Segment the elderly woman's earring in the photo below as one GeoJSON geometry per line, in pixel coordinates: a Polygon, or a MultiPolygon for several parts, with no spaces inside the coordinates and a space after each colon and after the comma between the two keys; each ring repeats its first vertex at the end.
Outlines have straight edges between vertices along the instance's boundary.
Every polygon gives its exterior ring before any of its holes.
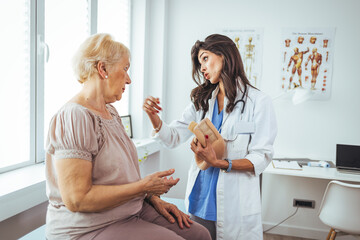
{"type": "Polygon", "coordinates": [[[108,77],[106,74],[105,78],[107,79],[108,77]]]}

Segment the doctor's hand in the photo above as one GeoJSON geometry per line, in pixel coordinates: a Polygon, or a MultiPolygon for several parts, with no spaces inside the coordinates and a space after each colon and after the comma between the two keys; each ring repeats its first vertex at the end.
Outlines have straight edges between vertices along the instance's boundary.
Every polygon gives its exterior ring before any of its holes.
{"type": "Polygon", "coordinates": [[[160,130],[162,123],[160,118],[158,115],[159,111],[160,111],[163,109],[159,106],[160,102],[159,98],[156,98],[152,96],[150,96],[146,98],[145,99],[143,103],[143,109],[147,114],[149,118],[152,123],[154,129],[158,131],[160,130]]]}
{"type": "Polygon", "coordinates": [[[202,146],[199,142],[195,141],[191,141],[191,149],[195,154],[196,156],[205,161],[210,165],[214,167],[217,167],[218,160],[216,156],[216,154],[212,146],[211,145],[208,135],[205,135],[206,147],[202,147],[202,146]]]}
{"type": "Polygon", "coordinates": [[[159,98],[156,98],[152,96],[149,96],[144,100],[143,105],[143,110],[149,115],[156,115],[162,108],[159,106],[160,102],[159,98]]]}
{"type": "Polygon", "coordinates": [[[175,217],[178,224],[181,229],[185,228],[184,227],[184,225],[189,228],[190,228],[190,224],[194,223],[193,222],[190,218],[190,216],[186,214],[181,211],[173,204],[164,201],[157,196],[152,196],[149,200],[149,201],[154,208],[155,208],[157,212],[164,216],[170,223],[175,223],[175,217]]]}

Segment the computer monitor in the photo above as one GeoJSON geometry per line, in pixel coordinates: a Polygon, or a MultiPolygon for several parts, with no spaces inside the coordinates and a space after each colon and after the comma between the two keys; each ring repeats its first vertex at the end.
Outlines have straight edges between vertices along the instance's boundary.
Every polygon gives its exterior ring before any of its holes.
{"type": "Polygon", "coordinates": [[[360,146],[351,145],[337,144],[336,153],[336,166],[338,169],[353,170],[360,171],[360,146]]]}

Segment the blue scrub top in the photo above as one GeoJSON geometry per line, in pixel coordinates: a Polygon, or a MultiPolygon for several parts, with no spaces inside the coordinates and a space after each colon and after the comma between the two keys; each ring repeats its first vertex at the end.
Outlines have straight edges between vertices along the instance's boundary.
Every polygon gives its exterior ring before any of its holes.
{"type": "MultiPolygon", "coordinates": [[[[216,210],[216,189],[218,178],[220,168],[209,167],[208,169],[204,170],[200,170],[191,193],[189,197],[189,212],[194,215],[203,219],[212,221],[216,221],[217,217],[216,210]]],[[[223,110],[219,114],[218,106],[218,102],[216,98],[213,112],[212,121],[215,127],[219,130],[221,126],[223,118],[223,110]]]]}

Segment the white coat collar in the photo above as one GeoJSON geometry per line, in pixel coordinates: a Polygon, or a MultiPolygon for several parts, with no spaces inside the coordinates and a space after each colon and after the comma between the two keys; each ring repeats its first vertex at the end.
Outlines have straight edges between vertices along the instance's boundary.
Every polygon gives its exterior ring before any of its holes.
{"type": "MultiPolygon", "coordinates": [[[[240,88],[237,88],[237,92],[235,101],[240,100],[243,95],[244,89],[245,89],[244,85],[240,80],[240,78],[238,78],[239,84],[240,84],[240,88]]],[[[215,97],[216,98],[219,91],[219,84],[212,93],[211,101],[215,101],[215,97]]],[[[225,94],[225,99],[224,99],[226,102],[227,104],[228,100],[225,94]]],[[[249,86],[247,86],[247,93],[249,90],[249,86]]],[[[224,106],[226,106],[226,105],[224,101],[224,106]]]]}
{"type": "MultiPolygon", "coordinates": [[[[211,120],[212,118],[214,106],[215,101],[219,91],[219,84],[212,93],[212,95],[210,99],[209,100],[209,109],[205,117],[207,117],[211,120]]],[[[237,88],[237,92],[235,100],[236,103],[236,101],[241,99],[244,93],[244,88],[245,90],[244,84],[240,81],[239,77],[238,79],[240,86],[240,88],[237,88]]],[[[227,118],[229,114],[226,111],[226,107],[229,100],[228,99],[225,94],[224,101],[224,108],[223,121],[227,118]]],[[[245,94],[248,94],[250,86],[247,86],[247,93],[245,94]]],[[[246,100],[246,95],[244,98],[245,102],[246,100]]]]}

